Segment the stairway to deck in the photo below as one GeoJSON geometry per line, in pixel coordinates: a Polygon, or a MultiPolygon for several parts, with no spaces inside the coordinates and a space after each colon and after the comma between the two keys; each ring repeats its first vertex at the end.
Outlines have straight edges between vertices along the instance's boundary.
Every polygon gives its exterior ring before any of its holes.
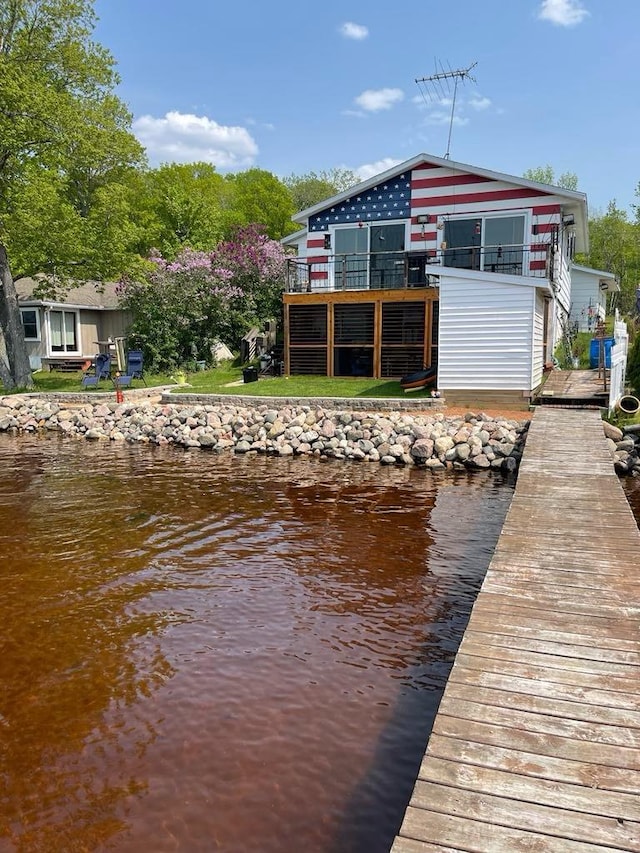
{"type": "Polygon", "coordinates": [[[612,464],[598,412],[539,407],[533,417],[510,509],[444,692],[414,790],[391,853],[552,851],[556,853],[595,853],[599,851],[640,851],[640,534],[612,464]]]}

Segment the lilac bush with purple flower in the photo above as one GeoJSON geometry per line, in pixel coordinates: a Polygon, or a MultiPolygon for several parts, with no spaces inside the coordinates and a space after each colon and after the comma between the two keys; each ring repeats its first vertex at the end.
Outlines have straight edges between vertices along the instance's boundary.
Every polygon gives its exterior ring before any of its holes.
{"type": "Polygon", "coordinates": [[[279,315],[286,262],[285,251],[279,242],[269,238],[258,225],[239,228],[232,239],[220,242],[212,252],[204,252],[185,247],[171,262],[155,251],[150,257],[150,270],[145,281],[122,281],[119,288],[122,305],[131,312],[130,340],[144,349],[146,357],[155,370],[171,370],[196,358],[210,362],[212,344],[220,340],[234,350],[239,348],[241,338],[249,328],[279,315]]]}

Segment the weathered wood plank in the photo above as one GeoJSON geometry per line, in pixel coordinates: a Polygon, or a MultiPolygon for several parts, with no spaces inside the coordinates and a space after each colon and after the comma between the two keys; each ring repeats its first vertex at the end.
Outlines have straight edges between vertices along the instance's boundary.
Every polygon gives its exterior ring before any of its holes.
{"type": "MultiPolygon", "coordinates": [[[[534,712],[483,704],[469,700],[465,701],[461,700],[453,694],[449,693],[444,696],[439,709],[438,716],[448,716],[463,720],[467,720],[526,731],[546,735],[553,735],[576,741],[587,741],[593,744],[616,745],[640,750],[640,729],[582,721],[564,717],[558,714],[534,712]]],[[[636,755],[634,761],[640,757],[636,755]]]]}
{"type": "Polygon", "coordinates": [[[584,740],[577,740],[544,732],[520,729],[504,725],[490,724],[478,721],[449,716],[444,712],[439,712],[434,723],[433,732],[446,737],[463,739],[514,750],[533,753],[541,757],[547,756],[566,759],[570,761],[583,761],[596,765],[623,768],[637,773],[635,783],[640,790],[640,750],[633,748],[584,740]]]}
{"type": "Polygon", "coordinates": [[[520,677],[498,671],[490,672],[481,669],[465,668],[456,662],[448,679],[457,683],[531,694],[538,696],[605,706],[615,708],[635,710],[639,707],[638,694],[611,691],[533,677],[529,678],[525,676],[520,677]]]}
{"type": "MultiPolygon", "coordinates": [[[[430,738],[423,764],[432,756],[467,764],[496,769],[532,777],[637,795],[640,780],[638,771],[598,764],[592,762],[576,761],[519,750],[500,747],[491,744],[477,743],[469,739],[445,737],[434,733],[430,738]]],[[[425,775],[421,769],[418,776],[425,775]]]]}
{"type": "MultiPolygon", "coordinates": [[[[513,808],[513,800],[484,791],[480,793],[462,788],[446,786],[418,780],[409,805],[415,808],[450,815],[499,826],[538,833],[543,827],[545,835],[564,840],[567,835],[567,813],[555,805],[531,803],[524,799],[519,801],[517,810],[513,808]]],[[[640,851],[640,824],[635,821],[624,821],[620,824],[615,818],[575,812],[571,816],[571,837],[577,841],[620,846],[640,851]]]]}
{"type": "Polygon", "coordinates": [[[494,853],[539,853],[546,851],[557,853],[609,853],[622,848],[595,844],[556,837],[540,832],[529,832],[502,826],[414,808],[410,806],[407,810],[401,829],[402,835],[436,842],[440,844],[468,851],[490,851],[494,853]]]}
{"type": "Polygon", "coordinates": [[[474,642],[485,644],[501,649],[506,648],[513,650],[518,649],[552,655],[558,655],[564,658],[576,658],[582,661],[592,661],[606,664],[613,663],[627,664],[634,667],[640,667],[640,650],[636,652],[613,650],[586,644],[571,644],[557,638],[552,642],[536,635],[524,636],[514,632],[508,632],[497,633],[495,629],[484,632],[468,627],[463,639],[464,644],[474,642]]]}
{"type": "Polygon", "coordinates": [[[536,803],[618,819],[622,813],[631,821],[640,821],[640,799],[636,795],[612,791],[603,791],[597,788],[558,782],[439,758],[430,755],[429,761],[422,763],[419,780],[463,788],[480,793],[494,793],[499,790],[504,797],[536,803]]]}
{"type": "Polygon", "coordinates": [[[442,702],[448,697],[452,699],[456,698],[488,706],[529,711],[547,715],[554,715],[571,720],[595,723],[621,728],[630,733],[629,738],[635,738],[637,729],[640,729],[640,709],[624,709],[560,699],[556,697],[546,697],[500,689],[471,686],[449,681],[442,702]]]}

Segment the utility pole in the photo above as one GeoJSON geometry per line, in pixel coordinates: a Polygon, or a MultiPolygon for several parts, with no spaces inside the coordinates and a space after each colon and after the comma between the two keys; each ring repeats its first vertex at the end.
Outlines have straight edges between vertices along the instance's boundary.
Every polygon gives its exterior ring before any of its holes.
{"type": "MultiPolygon", "coordinates": [[[[468,79],[473,82],[477,82],[470,72],[478,64],[475,62],[467,68],[454,70],[442,70],[432,75],[414,79],[420,88],[422,84],[426,90],[428,86],[432,87],[436,97],[442,101],[447,99],[451,94],[451,82],[453,82],[453,89],[450,120],[445,159],[449,159],[451,139],[455,110],[458,84],[468,79]]],[[[425,92],[421,89],[422,94],[426,102],[425,92]]]]}

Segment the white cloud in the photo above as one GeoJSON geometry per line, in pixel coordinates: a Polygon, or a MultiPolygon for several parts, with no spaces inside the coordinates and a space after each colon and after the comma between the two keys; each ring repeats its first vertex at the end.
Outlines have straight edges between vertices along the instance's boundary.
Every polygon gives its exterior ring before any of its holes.
{"type": "Polygon", "coordinates": [[[469,99],[468,103],[474,110],[481,111],[487,109],[491,106],[492,102],[489,98],[476,95],[469,99]]]}
{"type": "Polygon", "coordinates": [[[162,118],[145,115],[135,120],[132,127],[134,133],[147,150],[150,161],[154,163],[204,161],[221,168],[233,169],[252,165],[258,153],[258,146],[246,128],[237,126],[224,126],[207,117],[170,111],[162,118]]]}
{"type": "Polygon", "coordinates": [[[402,162],[403,160],[387,157],[372,163],[362,165],[352,170],[364,181],[389,169],[402,162]]]}
{"type": "MultiPolygon", "coordinates": [[[[427,115],[424,123],[428,125],[445,125],[451,123],[451,111],[448,112],[435,110],[427,115]]],[[[469,123],[469,118],[454,115],[452,124],[458,126],[463,126],[469,123]]]]}
{"type": "Polygon", "coordinates": [[[343,37],[350,39],[359,41],[367,38],[369,34],[369,30],[366,26],[357,24],[352,22],[345,22],[340,26],[339,31],[343,37]]]}
{"type": "Polygon", "coordinates": [[[542,20],[548,21],[556,25],[567,27],[574,26],[581,23],[590,13],[584,8],[579,0],[543,0],[537,16],[542,20]]]}
{"type": "Polygon", "coordinates": [[[390,109],[396,103],[401,102],[404,98],[404,94],[401,89],[393,88],[384,88],[379,90],[366,90],[354,99],[356,104],[366,111],[373,112],[390,109]]]}

